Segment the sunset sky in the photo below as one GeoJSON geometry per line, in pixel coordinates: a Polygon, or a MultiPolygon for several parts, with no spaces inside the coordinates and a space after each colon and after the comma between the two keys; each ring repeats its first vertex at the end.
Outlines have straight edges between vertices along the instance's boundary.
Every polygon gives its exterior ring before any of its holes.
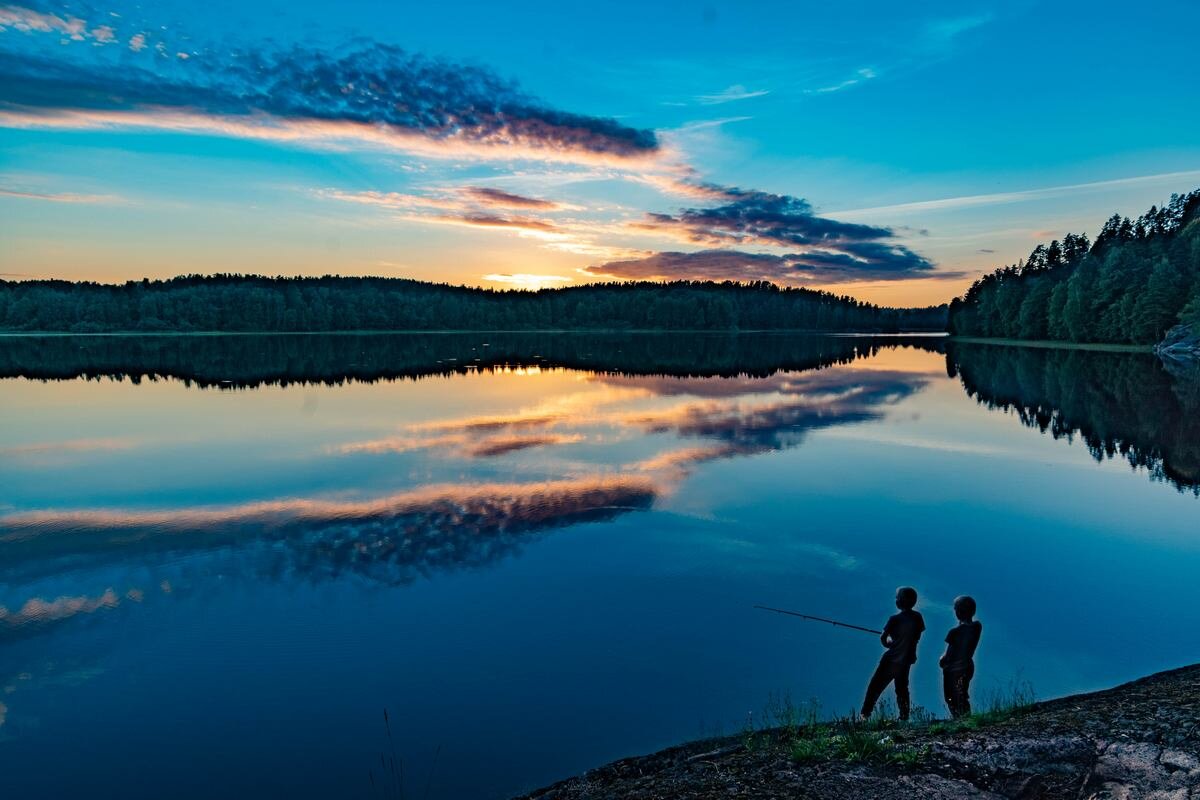
{"type": "Polygon", "coordinates": [[[118,280],[216,272],[381,275],[500,287],[562,286],[607,279],[762,279],[828,289],[887,304],[919,305],[949,301],[983,271],[1018,260],[1036,244],[1072,231],[1094,233],[1112,212],[1132,215],[1200,184],[1200,91],[1194,56],[1200,9],[1197,3],[932,2],[928,3],[494,3],[267,2],[37,3],[6,5],[0,0],[0,277],[118,280]]]}

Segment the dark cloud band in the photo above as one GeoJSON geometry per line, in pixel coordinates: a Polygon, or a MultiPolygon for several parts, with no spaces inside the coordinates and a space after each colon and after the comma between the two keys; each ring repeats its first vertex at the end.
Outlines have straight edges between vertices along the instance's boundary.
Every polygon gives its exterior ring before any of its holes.
{"type": "Polygon", "coordinates": [[[361,43],[337,53],[302,47],[279,51],[201,51],[182,60],[151,50],[126,57],[119,70],[114,70],[110,61],[83,48],[62,48],[55,43],[56,53],[49,58],[41,52],[0,51],[0,107],[29,117],[52,116],[57,112],[139,114],[142,124],[153,124],[153,116],[174,113],[227,118],[251,124],[264,115],[276,121],[306,123],[312,126],[350,125],[375,127],[378,133],[415,134],[451,147],[456,144],[490,145],[536,153],[576,153],[622,158],[655,153],[660,145],[653,131],[632,128],[609,119],[561,111],[528,96],[517,85],[486,69],[438,60],[379,43],[361,43]]]}
{"type": "Polygon", "coordinates": [[[860,243],[855,249],[859,255],[814,249],[803,253],[781,255],[725,250],[707,250],[689,253],[667,251],[653,254],[644,258],[610,262],[585,268],[584,272],[592,276],[636,280],[659,280],[768,281],[787,284],[808,283],[832,283],[874,280],[887,280],[917,277],[951,277],[960,274],[941,271],[931,275],[932,265],[920,256],[900,246],[860,243]]]}

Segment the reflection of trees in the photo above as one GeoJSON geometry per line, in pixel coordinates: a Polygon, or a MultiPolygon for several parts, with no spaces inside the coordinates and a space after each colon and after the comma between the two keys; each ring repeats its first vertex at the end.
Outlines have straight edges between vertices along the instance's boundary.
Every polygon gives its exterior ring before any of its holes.
{"type": "Polygon", "coordinates": [[[658,490],[647,478],[588,478],[531,484],[501,484],[433,487],[369,501],[289,500],[219,508],[185,508],[156,511],[50,511],[0,516],[0,576],[24,579],[107,565],[143,555],[186,554],[225,547],[250,548],[258,554],[254,562],[270,572],[297,572],[312,576],[354,573],[389,583],[406,583],[426,573],[485,565],[515,551],[527,535],[583,522],[608,520],[628,511],[650,508],[658,490]]]}
{"type": "Polygon", "coordinates": [[[1060,349],[1013,347],[950,342],[946,358],[950,375],[959,375],[967,392],[990,409],[1013,410],[1024,424],[1059,438],[1079,435],[1097,461],[1120,457],[1136,468],[1145,467],[1153,480],[1166,480],[1181,490],[1189,490],[1200,497],[1200,383],[1186,375],[1174,376],[1152,355],[1060,349]]]}
{"type": "Polygon", "coordinates": [[[173,378],[204,387],[250,387],[265,384],[320,383],[328,384],[445,375],[515,366],[561,367],[609,373],[697,376],[766,376],[778,371],[811,369],[849,361],[899,343],[936,351],[943,341],[934,337],[878,338],[768,334],[663,334],[473,333],[469,334],[376,334],[188,336],[104,336],[0,337],[0,377],[24,377],[40,379],[110,378],[148,379],[173,378]]]}

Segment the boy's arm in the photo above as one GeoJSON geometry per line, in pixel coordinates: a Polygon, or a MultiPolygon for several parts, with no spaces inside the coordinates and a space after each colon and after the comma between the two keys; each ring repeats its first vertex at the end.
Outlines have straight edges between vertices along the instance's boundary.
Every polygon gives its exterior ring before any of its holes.
{"type": "Polygon", "coordinates": [[[950,655],[952,642],[954,635],[954,629],[952,628],[947,634],[944,640],[947,646],[945,651],[939,659],[939,667],[944,668],[947,660],[950,655]]]}

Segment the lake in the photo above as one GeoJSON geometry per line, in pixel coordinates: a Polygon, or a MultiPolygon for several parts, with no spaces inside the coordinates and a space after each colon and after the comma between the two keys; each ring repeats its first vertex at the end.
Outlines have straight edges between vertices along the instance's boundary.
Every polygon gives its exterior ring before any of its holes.
{"type": "Polygon", "coordinates": [[[0,349],[0,796],[15,798],[375,797],[402,773],[410,798],[503,798],[624,756],[757,723],[773,698],[814,699],[831,715],[855,709],[881,649],[875,636],[754,610],[763,603],[878,628],[891,612],[895,586],[914,584],[929,628],[913,676],[914,702],[943,715],[937,660],[956,594],[975,595],[984,627],[974,694],[981,700],[1021,679],[1043,697],[1099,688],[1199,659],[1200,377],[1164,368],[1153,355],[951,342],[939,337],[712,335],[429,334],[316,336],[3,337],[0,349]]]}

